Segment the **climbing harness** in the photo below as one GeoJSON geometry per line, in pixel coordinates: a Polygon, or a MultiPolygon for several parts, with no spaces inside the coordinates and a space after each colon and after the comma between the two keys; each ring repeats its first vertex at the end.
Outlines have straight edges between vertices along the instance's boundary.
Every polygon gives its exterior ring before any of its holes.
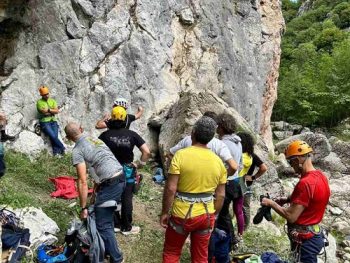
{"type": "Polygon", "coordinates": [[[324,262],[326,263],[327,259],[326,251],[325,247],[329,244],[328,242],[327,235],[326,231],[317,224],[315,225],[304,226],[302,225],[284,225],[287,226],[287,231],[285,230],[289,237],[292,242],[292,258],[293,262],[298,263],[302,261],[300,261],[301,255],[301,247],[303,242],[312,238],[317,234],[322,234],[322,235],[324,239],[323,252],[321,251],[319,255],[325,254],[325,260],[324,262]]]}
{"type": "Polygon", "coordinates": [[[210,215],[208,209],[208,203],[212,202],[214,199],[214,197],[212,193],[191,193],[177,192],[175,196],[175,198],[176,198],[182,201],[190,204],[190,205],[189,209],[182,222],[182,224],[178,224],[171,219],[170,217],[169,224],[174,230],[176,233],[184,235],[188,232],[184,229],[184,225],[189,217],[190,219],[193,206],[196,203],[201,203],[204,205],[206,212],[208,227],[205,229],[196,231],[196,233],[202,234],[203,235],[207,234],[211,232],[210,221],[210,215]]]}

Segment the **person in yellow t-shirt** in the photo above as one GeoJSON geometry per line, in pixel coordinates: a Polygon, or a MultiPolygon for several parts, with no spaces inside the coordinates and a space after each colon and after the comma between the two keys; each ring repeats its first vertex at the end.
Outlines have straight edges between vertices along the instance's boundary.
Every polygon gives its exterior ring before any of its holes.
{"type": "Polygon", "coordinates": [[[50,98],[49,90],[47,86],[42,86],[39,88],[39,92],[42,98],[38,100],[36,105],[39,117],[40,126],[42,131],[49,137],[52,147],[53,151],[53,155],[63,155],[65,152],[65,148],[61,141],[59,140],[58,135],[59,125],[58,127],[56,115],[60,112],[58,108],[57,103],[54,99],[50,98]]]}
{"type": "Polygon", "coordinates": [[[175,153],[170,165],[168,178],[164,190],[162,212],[160,219],[160,225],[166,229],[163,254],[163,262],[170,263],[179,262],[183,245],[188,235],[191,237],[191,252],[192,262],[208,262],[208,247],[211,231],[214,225],[215,217],[220,211],[222,206],[225,195],[225,188],[227,173],[225,168],[221,159],[205,146],[214,136],[217,125],[213,119],[204,116],[196,122],[191,134],[192,146],[187,148],[182,149],[175,153]],[[215,193],[215,199],[212,197],[215,193]]]}

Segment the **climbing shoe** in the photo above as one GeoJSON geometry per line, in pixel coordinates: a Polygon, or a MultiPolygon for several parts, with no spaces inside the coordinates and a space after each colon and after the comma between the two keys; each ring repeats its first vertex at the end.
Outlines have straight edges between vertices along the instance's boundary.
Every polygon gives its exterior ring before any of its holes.
{"type": "Polygon", "coordinates": [[[10,140],[8,141],[12,141],[15,140],[15,136],[11,136],[7,134],[3,133],[1,136],[1,142],[4,142],[10,140]]]}
{"type": "MultiPolygon", "coordinates": [[[[261,205],[262,206],[258,209],[257,213],[253,219],[253,223],[256,224],[257,224],[261,223],[264,217],[268,221],[272,221],[271,208],[272,207],[269,207],[261,205]]],[[[260,198],[260,202],[261,202],[263,198],[269,198],[269,197],[268,193],[265,197],[265,195],[261,195],[260,198]]]]}

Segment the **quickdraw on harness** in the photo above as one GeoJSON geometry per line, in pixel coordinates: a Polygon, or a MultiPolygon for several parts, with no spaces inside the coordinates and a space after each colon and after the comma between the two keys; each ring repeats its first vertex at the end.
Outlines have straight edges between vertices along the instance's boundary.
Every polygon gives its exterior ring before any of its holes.
{"type": "Polygon", "coordinates": [[[210,221],[210,216],[208,208],[208,203],[211,203],[214,199],[214,197],[212,193],[191,193],[177,192],[175,198],[176,198],[184,202],[189,203],[190,206],[188,211],[183,220],[182,224],[178,224],[171,219],[169,221],[169,225],[178,233],[183,235],[187,233],[187,232],[184,228],[184,226],[188,218],[192,217],[191,216],[192,209],[194,204],[198,203],[202,203],[203,204],[206,211],[208,226],[207,228],[202,230],[196,231],[197,233],[205,235],[211,232],[210,221]]]}

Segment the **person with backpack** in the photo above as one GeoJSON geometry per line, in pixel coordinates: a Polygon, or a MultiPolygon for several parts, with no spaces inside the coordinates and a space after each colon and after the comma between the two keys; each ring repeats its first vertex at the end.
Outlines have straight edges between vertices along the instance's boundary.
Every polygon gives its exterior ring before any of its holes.
{"type": "Polygon", "coordinates": [[[190,234],[191,242],[191,254],[192,262],[208,262],[208,247],[211,231],[214,225],[215,218],[222,206],[225,194],[225,188],[227,173],[225,168],[221,159],[210,150],[207,145],[214,136],[216,127],[215,121],[211,118],[204,116],[197,121],[194,126],[191,134],[192,140],[192,146],[177,151],[172,159],[167,180],[164,189],[162,205],[162,210],[160,218],[160,225],[166,229],[163,253],[163,263],[178,263],[181,255],[182,248],[186,239],[190,234]]]}
{"type": "Polygon", "coordinates": [[[140,229],[138,226],[132,226],[132,222],[133,202],[132,202],[135,185],[135,181],[136,169],[145,165],[150,156],[150,152],[149,148],[143,139],[137,133],[126,128],[127,113],[124,107],[117,106],[112,109],[110,124],[111,122],[111,128],[101,134],[99,137],[110,149],[119,162],[123,167],[124,173],[126,177],[126,186],[121,199],[122,204],[121,209],[121,216],[117,211],[116,216],[116,228],[120,230],[124,235],[135,234],[139,233],[140,229]],[[135,146],[141,151],[141,156],[139,162],[134,162],[134,157],[133,150],[135,146]]]}
{"type": "Polygon", "coordinates": [[[285,155],[287,160],[296,173],[300,175],[300,179],[290,196],[272,200],[268,198],[263,198],[261,204],[272,208],[281,216],[287,220],[288,236],[291,242],[291,248],[295,262],[301,262],[314,263],[318,262],[317,257],[320,252],[325,245],[325,238],[322,230],[319,224],[322,220],[331,194],[328,179],[320,170],[315,169],[312,162],[312,155],[313,149],[304,141],[297,140],[290,143],[285,150],[285,155]],[[284,207],[283,205],[288,203],[291,205],[284,207]]]}
{"type": "MultiPolygon", "coordinates": [[[[111,118],[111,115],[107,114],[105,114],[103,118],[96,123],[95,128],[98,129],[103,129],[108,128],[108,129],[112,128],[114,122],[111,118]]],[[[124,122],[125,124],[125,128],[129,129],[132,122],[140,118],[142,115],[144,111],[143,107],[139,106],[135,115],[131,114],[127,114],[127,116],[124,122]]],[[[115,100],[112,108],[119,106],[124,108],[126,111],[129,107],[129,105],[126,99],[120,97],[115,100]]]]}
{"type": "Polygon", "coordinates": [[[242,150],[242,164],[241,168],[239,172],[239,176],[241,181],[241,185],[243,192],[243,204],[244,226],[246,230],[250,223],[250,201],[252,193],[252,185],[254,181],[264,174],[267,170],[267,166],[261,160],[254,152],[254,146],[255,144],[253,136],[249,133],[245,132],[240,132],[236,134],[241,138],[242,150]],[[258,168],[258,171],[253,175],[256,167],[258,168]]]}
{"type": "Polygon", "coordinates": [[[78,123],[71,122],[66,125],[65,130],[67,138],[75,143],[72,153],[72,164],[75,166],[78,177],[78,188],[81,211],[80,217],[85,220],[88,216],[88,195],[87,170],[95,183],[95,187],[96,194],[94,204],[94,211],[96,219],[96,227],[104,242],[106,255],[110,255],[110,262],[115,263],[119,263],[123,262],[123,256],[118,246],[114,231],[113,217],[117,204],[120,200],[125,186],[125,179],[122,167],[109,148],[103,141],[84,135],[82,127],[78,123]]]}
{"type": "Polygon", "coordinates": [[[39,115],[39,121],[41,129],[49,138],[51,143],[54,156],[59,155],[64,155],[65,151],[65,147],[58,137],[59,126],[58,125],[56,116],[59,112],[59,109],[56,100],[50,97],[49,90],[47,86],[40,86],[39,90],[41,97],[36,103],[37,111],[39,115]]]}

